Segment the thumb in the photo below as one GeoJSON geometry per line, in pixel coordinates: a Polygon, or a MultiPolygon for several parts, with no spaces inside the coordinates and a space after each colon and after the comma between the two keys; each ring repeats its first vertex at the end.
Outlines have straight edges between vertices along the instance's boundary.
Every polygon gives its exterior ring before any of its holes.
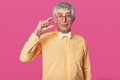
{"type": "Polygon", "coordinates": [[[44,27],[42,31],[44,32],[45,31],[55,26],[53,25],[49,25],[49,26],[45,28],[44,27]]]}

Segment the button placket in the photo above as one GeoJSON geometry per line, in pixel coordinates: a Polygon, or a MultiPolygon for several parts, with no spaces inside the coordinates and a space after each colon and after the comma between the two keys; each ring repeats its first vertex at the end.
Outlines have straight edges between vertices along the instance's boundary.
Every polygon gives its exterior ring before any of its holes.
{"type": "Polygon", "coordinates": [[[63,39],[65,40],[66,52],[66,63],[67,69],[66,67],[67,71],[67,80],[71,80],[71,61],[70,57],[71,59],[70,55],[71,57],[70,53],[69,46],[68,38],[66,37],[63,39]]]}

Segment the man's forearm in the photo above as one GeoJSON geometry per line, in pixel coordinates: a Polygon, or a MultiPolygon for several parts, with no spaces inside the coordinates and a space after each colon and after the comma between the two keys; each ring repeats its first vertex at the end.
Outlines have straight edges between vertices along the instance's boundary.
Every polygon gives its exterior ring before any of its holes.
{"type": "Polygon", "coordinates": [[[39,42],[38,39],[40,38],[33,33],[25,44],[21,52],[20,57],[20,61],[23,62],[29,62],[33,61],[33,60],[35,57],[36,56],[39,54],[41,49],[40,48],[39,42]]]}

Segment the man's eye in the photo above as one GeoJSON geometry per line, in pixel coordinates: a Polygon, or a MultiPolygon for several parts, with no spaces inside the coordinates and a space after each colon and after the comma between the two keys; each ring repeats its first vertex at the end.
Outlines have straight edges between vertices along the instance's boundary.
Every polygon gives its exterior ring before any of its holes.
{"type": "Polygon", "coordinates": [[[71,17],[71,15],[66,15],[67,17],[71,17]]]}
{"type": "Polygon", "coordinates": [[[59,15],[57,16],[61,18],[62,16],[63,15],[59,15]]]}

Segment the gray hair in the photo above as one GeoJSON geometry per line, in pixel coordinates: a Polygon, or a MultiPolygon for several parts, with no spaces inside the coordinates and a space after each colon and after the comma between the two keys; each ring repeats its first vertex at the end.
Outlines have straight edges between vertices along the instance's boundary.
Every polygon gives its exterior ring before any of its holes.
{"type": "Polygon", "coordinates": [[[73,19],[75,16],[75,9],[74,8],[70,3],[66,2],[59,2],[58,5],[57,3],[53,9],[53,15],[55,19],[56,15],[56,10],[59,9],[67,9],[71,10],[71,14],[73,19]]]}

